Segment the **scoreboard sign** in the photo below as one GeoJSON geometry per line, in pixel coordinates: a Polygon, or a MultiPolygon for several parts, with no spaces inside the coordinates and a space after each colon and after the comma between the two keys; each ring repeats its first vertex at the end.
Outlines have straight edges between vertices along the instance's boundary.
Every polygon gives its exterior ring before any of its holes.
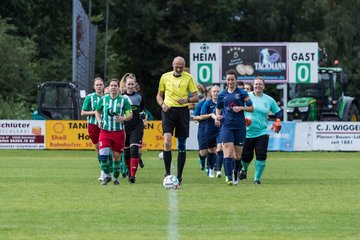
{"type": "Polygon", "coordinates": [[[208,85],[216,83],[224,83],[226,70],[233,69],[238,73],[238,79],[247,82],[253,81],[256,76],[262,76],[267,83],[318,83],[318,43],[314,42],[302,43],[269,43],[244,43],[240,42],[228,43],[190,43],[190,72],[199,84],[208,85]]]}
{"type": "Polygon", "coordinates": [[[190,43],[190,70],[192,75],[198,83],[205,85],[210,85],[214,83],[219,83],[220,77],[220,53],[221,43],[190,43]]]}
{"type": "Polygon", "coordinates": [[[289,83],[318,83],[318,43],[312,42],[308,43],[288,43],[288,47],[289,55],[288,53],[289,63],[289,83]]]}

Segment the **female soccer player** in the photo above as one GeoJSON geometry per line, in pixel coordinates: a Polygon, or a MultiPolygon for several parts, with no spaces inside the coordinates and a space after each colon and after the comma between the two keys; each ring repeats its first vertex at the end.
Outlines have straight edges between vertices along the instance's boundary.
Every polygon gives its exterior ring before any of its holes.
{"type": "Polygon", "coordinates": [[[221,140],[223,144],[224,160],[224,166],[226,169],[226,173],[229,180],[227,183],[230,187],[238,184],[237,174],[240,169],[241,162],[240,159],[244,142],[245,141],[246,131],[244,111],[251,112],[254,110],[252,103],[248,94],[245,90],[238,88],[236,84],[237,76],[236,72],[233,70],[226,71],[226,77],[227,89],[224,90],[219,94],[216,109],[216,121],[224,120],[221,131],[221,140]],[[235,181],[233,181],[233,160],[235,157],[235,166],[234,175],[235,181]]]}
{"type": "MultiPolygon", "coordinates": [[[[93,85],[95,92],[88,94],[85,98],[83,105],[82,104],[81,116],[86,116],[87,118],[88,133],[91,140],[94,145],[95,149],[97,152],[99,164],[100,164],[100,159],[98,146],[100,131],[95,115],[96,108],[100,100],[100,99],[104,94],[104,80],[100,77],[96,77],[94,80],[94,85],[93,85]]],[[[101,181],[105,178],[105,173],[101,170],[100,176],[98,180],[101,181]]]]}
{"type": "Polygon", "coordinates": [[[204,103],[211,97],[210,94],[210,87],[206,87],[203,94],[204,96],[202,100],[197,103],[193,113],[192,119],[196,122],[198,126],[197,137],[199,149],[199,159],[201,172],[205,169],[205,160],[208,154],[206,139],[205,133],[206,125],[206,120],[202,119],[202,116],[200,115],[201,109],[204,103]]]}
{"type": "Polygon", "coordinates": [[[136,87],[137,83],[135,75],[131,73],[126,73],[123,77],[121,81],[125,84],[125,91],[123,94],[123,96],[127,97],[131,105],[133,114],[133,118],[129,121],[125,123],[126,141],[125,139],[124,155],[125,163],[129,171],[129,183],[135,183],[136,178],[136,174],[139,163],[140,156],[139,153],[139,149],[142,145],[143,134],[144,132],[143,112],[145,111],[145,107],[143,95],[138,91],[136,91],[136,87]]]}
{"type": "Polygon", "coordinates": [[[99,145],[99,149],[101,164],[101,169],[105,172],[106,176],[101,183],[103,185],[107,185],[111,181],[110,168],[110,163],[108,157],[111,149],[114,162],[114,184],[117,185],[119,184],[118,178],[120,173],[120,157],[124,147],[125,140],[124,121],[129,121],[132,117],[132,111],[131,106],[127,98],[123,97],[119,94],[119,79],[112,79],[110,82],[110,94],[103,96],[98,104],[95,114],[100,130],[99,145]]]}
{"type": "Polygon", "coordinates": [[[245,113],[246,117],[251,119],[252,121],[251,125],[247,127],[246,136],[242,157],[242,168],[239,179],[241,180],[246,178],[248,167],[252,160],[254,155],[254,150],[256,155],[255,168],[254,184],[261,184],[260,180],[266,164],[268,143],[269,139],[268,124],[268,113],[271,112],[275,113],[276,120],[271,129],[278,133],[281,129],[280,119],[282,115],[282,111],[279,107],[274,99],[268,95],[264,93],[265,85],[265,80],[261,77],[256,77],[254,81],[254,91],[249,93],[250,98],[253,103],[254,109],[254,113],[245,113]]]}
{"type": "Polygon", "coordinates": [[[201,115],[202,119],[206,119],[206,124],[205,133],[208,152],[209,174],[210,179],[215,177],[214,167],[216,162],[216,150],[217,144],[216,139],[219,133],[220,125],[215,125],[215,122],[213,118],[212,119],[212,114],[216,106],[217,101],[219,92],[220,91],[220,87],[216,85],[213,85],[210,91],[211,95],[211,99],[207,100],[203,105],[201,109],[201,115]]]}

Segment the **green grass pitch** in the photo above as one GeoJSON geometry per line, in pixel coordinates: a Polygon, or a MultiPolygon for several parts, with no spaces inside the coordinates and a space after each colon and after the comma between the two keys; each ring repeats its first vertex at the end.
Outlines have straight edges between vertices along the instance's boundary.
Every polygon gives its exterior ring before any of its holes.
{"type": "MultiPolygon", "coordinates": [[[[163,162],[159,160],[157,151],[144,151],[145,168],[138,170],[137,182],[132,185],[121,179],[119,186],[101,186],[97,180],[99,176],[99,168],[94,151],[0,150],[0,239],[166,239],[301,239],[360,239],[360,152],[306,152],[293,153],[269,152],[267,164],[262,180],[263,184],[255,186],[252,181],[253,173],[253,163],[251,164],[247,180],[241,181],[238,187],[230,187],[225,184],[224,179],[210,179],[199,169],[196,151],[188,152],[182,185],[179,190],[165,190],[162,186],[164,170],[163,162]]],[[[173,152],[173,165],[176,166],[176,153],[173,152]]]]}

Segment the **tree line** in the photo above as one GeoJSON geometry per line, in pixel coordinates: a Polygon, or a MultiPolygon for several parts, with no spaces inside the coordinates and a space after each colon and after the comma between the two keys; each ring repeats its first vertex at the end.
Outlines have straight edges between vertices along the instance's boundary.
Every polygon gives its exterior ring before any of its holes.
{"type": "MultiPolygon", "coordinates": [[[[127,72],[135,73],[145,96],[147,106],[155,116],[159,118],[159,109],[156,104],[155,99],[159,79],[162,73],[170,70],[173,57],[180,55],[189,60],[189,42],[318,42],[321,47],[325,48],[328,55],[327,65],[331,66],[334,59],[339,59],[342,66],[349,76],[349,94],[360,100],[360,71],[359,30],[360,17],[357,11],[360,7],[360,2],[355,0],[344,1],[326,0],[277,0],[223,0],[219,1],[193,0],[162,0],[156,1],[134,0],[109,0],[107,60],[107,79],[120,77],[127,72]]],[[[72,1],[20,0],[1,0],[0,5],[0,86],[0,105],[1,109],[0,118],[31,119],[31,108],[35,106],[36,98],[37,84],[46,81],[71,81],[72,33],[72,1]]],[[[81,0],[86,12],[91,12],[91,21],[98,26],[96,66],[96,76],[104,77],[106,0],[81,0]]]]}

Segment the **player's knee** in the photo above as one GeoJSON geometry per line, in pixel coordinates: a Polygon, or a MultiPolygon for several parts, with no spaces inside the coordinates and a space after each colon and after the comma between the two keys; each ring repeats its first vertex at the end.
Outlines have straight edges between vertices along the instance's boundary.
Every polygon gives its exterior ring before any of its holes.
{"type": "Polygon", "coordinates": [[[253,156],[254,155],[250,154],[243,153],[241,157],[241,159],[242,161],[247,163],[251,162],[251,161],[253,157],[253,156]]]}
{"type": "Polygon", "coordinates": [[[178,150],[181,151],[185,151],[186,149],[186,138],[178,138],[178,150]]]}
{"type": "Polygon", "coordinates": [[[169,151],[171,150],[172,142],[172,135],[169,133],[164,133],[164,150],[169,151]]]}
{"type": "Polygon", "coordinates": [[[110,148],[103,148],[99,150],[99,154],[102,155],[106,155],[107,157],[110,153],[110,148]]]}
{"type": "Polygon", "coordinates": [[[107,162],[109,159],[110,148],[103,148],[99,150],[100,160],[103,163],[107,162]]]}
{"type": "Polygon", "coordinates": [[[256,159],[260,161],[263,161],[267,159],[267,154],[265,153],[258,153],[260,154],[256,154],[256,159]]]}
{"type": "Polygon", "coordinates": [[[125,148],[124,151],[124,159],[130,159],[130,148],[125,148]]]}
{"type": "Polygon", "coordinates": [[[121,167],[121,161],[115,161],[114,164],[114,171],[120,171],[121,167]]]}
{"type": "Polygon", "coordinates": [[[131,145],[130,150],[130,152],[131,158],[139,158],[139,146],[135,145],[131,145]]]}

